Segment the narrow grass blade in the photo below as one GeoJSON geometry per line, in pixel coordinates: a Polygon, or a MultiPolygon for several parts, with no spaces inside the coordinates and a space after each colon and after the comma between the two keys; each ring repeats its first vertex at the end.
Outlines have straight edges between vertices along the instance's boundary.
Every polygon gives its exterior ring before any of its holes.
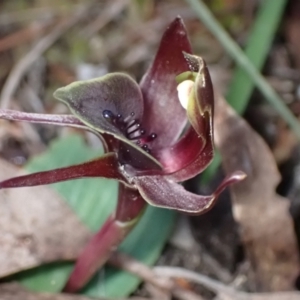
{"type": "MultiPolygon", "coordinates": [[[[244,53],[258,70],[261,70],[265,62],[282,16],[287,0],[266,0],[262,1],[254,23],[248,38],[244,53]]],[[[226,99],[234,108],[239,113],[243,113],[248,103],[254,87],[254,82],[247,73],[241,66],[238,66],[234,72],[233,79],[230,85],[226,99]]]]}

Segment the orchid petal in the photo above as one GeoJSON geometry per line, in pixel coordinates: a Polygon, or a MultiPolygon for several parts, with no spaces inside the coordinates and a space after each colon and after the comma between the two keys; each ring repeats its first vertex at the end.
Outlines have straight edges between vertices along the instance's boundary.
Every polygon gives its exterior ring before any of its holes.
{"type": "Polygon", "coordinates": [[[62,115],[46,114],[30,113],[12,110],[4,109],[0,109],[0,119],[4,119],[12,121],[23,121],[31,123],[46,124],[48,124],[60,126],[68,126],[88,130],[86,129],[90,129],[84,124],[76,117],[72,115],[62,115]]]}
{"type": "Polygon", "coordinates": [[[133,181],[138,189],[142,197],[151,205],[164,208],[172,209],[194,215],[199,215],[205,213],[213,207],[217,198],[224,189],[228,186],[244,179],[246,175],[242,171],[238,171],[233,173],[225,178],[213,194],[209,196],[203,196],[194,194],[187,191],[179,184],[162,176],[147,176],[135,177],[133,181]]]}
{"type": "Polygon", "coordinates": [[[143,126],[151,132],[157,133],[157,138],[151,142],[152,149],[159,149],[168,146],[176,141],[181,133],[186,123],[186,113],[179,102],[176,89],[177,85],[175,78],[177,75],[188,70],[188,65],[183,55],[183,51],[191,53],[191,46],[187,36],[187,33],[182,20],[179,16],[172,22],[163,35],[158,51],[152,65],[143,78],[140,84],[144,99],[144,111],[143,126]]]}
{"type": "Polygon", "coordinates": [[[109,153],[101,157],[91,161],[76,165],[52,170],[25,175],[5,180],[0,183],[0,189],[6,188],[10,188],[31,186],[35,186],[54,183],[75,179],[87,177],[103,177],[107,178],[116,179],[126,182],[125,178],[122,175],[119,171],[118,161],[115,153],[109,153]]]}
{"type": "Polygon", "coordinates": [[[106,152],[108,152],[108,150],[112,150],[110,146],[108,136],[100,134],[101,133],[97,132],[83,123],[76,117],[72,115],[64,115],[46,114],[30,113],[13,110],[4,109],[0,109],[0,119],[3,119],[11,121],[22,121],[32,123],[42,124],[46,124],[60,126],[66,126],[90,131],[94,133],[101,141],[106,152]]]}

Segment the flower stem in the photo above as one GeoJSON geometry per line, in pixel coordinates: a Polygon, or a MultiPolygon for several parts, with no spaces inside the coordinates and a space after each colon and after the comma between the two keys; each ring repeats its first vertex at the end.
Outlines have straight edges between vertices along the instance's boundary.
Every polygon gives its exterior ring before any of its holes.
{"type": "Polygon", "coordinates": [[[98,233],[94,236],[83,250],[76,262],[75,267],[68,280],[63,290],[65,292],[69,292],[73,293],[78,291],[84,287],[96,272],[100,268],[105,264],[111,255],[117,248],[134,227],[143,213],[146,206],[146,203],[136,190],[131,189],[120,183],[119,188],[119,194],[116,212],[108,218],[98,233]]]}
{"type": "Polygon", "coordinates": [[[70,276],[63,290],[65,292],[73,293],[78,291],[85,286],[85,285],[102,265],[104,265],[110,256],[113,250],[115,250],[122,241],[131,230],[135,224],[130,224],[129,226],[125,226],[120,222],[115,219],[114,216],[110,216],[100,230],[90,241],[81,254],[77,260],[75,267],[70,276]]]}

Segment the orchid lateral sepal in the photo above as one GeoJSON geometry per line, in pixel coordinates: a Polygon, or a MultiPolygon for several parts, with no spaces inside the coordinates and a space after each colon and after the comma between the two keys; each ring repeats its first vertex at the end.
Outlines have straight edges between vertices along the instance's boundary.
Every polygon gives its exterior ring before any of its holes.
{"type": "Polygon", "coordinates": [[[133,181],[142,196],[150,205],[174,210],[191,215],[199,215],[204,213],[211,209],[215,204],[218,196],[227,186],[242,180],[247,176],[242,171],[236,171],[225,178],[221,183],[213,194],[208,196],[197,195],[187,191],[180,185],[171,180],[161,176],[147,176],[134,178],[133,181]]]}
{"type": "Polygon", "coordinates": [[[20,176],[5,180],[0,183],[0,189],[9,188],[35,186],[55,183],[74,179],[78,179],[88,177],[101,177],[115,179],[127,183],[125,178],[120,171],[118,162],[117,157],[115,153],[107,153],[99,158],[80,164],[75,165],[57,169],[46,171],[20,176]]]}

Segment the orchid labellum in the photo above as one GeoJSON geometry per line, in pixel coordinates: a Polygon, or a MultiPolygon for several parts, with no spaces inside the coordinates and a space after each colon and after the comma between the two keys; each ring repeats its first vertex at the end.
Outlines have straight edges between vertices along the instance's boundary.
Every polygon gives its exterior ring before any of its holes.
{"type": "Polygon", "coordinates": [[[65,287],[65,291],[74,292],[82,288],[101,265],[105,263],[111,253],[131,230],[143,211],[147,203],[157,206],[195,215],[201,214],[212,208],[220,192],[228,185],[243,179],[245,175],[241,172],[236,172],[226,177],[219,187],[212,195],[204,196],[193,194],[187,191],[178,183],[193,177],[203,171],[213,159],[213,115],[214,101],[212,84],[206,64],[202,58],[192,55],[185,28],[180,18],[176,18],[167,29],[163,36],[156,56],[152,65],[138,85],[130,76],[122,73],[113,73],[87,81],[75,82],[56,91],[53,95],[68,106],[73,115],[46,115],[25,113],[8,110],[0,110],[0,117],[8,119],[77,127],[92,131],[101,138],[107,153],[103,156],[96,159],[79,165],[12,178],[0,183],[0,189],[14,187],[33,186],[86,177],[102,177],[120,180],[118,202],[115,212],[87,245],[78,259],[74,269],[65,287]]]}

